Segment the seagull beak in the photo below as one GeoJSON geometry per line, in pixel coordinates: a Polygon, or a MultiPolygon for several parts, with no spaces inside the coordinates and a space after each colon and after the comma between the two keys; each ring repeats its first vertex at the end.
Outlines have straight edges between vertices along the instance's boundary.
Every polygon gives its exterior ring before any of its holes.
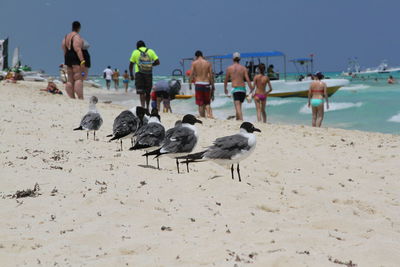
{"type": "Polygon", "coordinates": [[[257,128],[254,128],[253,131],[256,132],[261,132],[261,130],[257,128]]]}
{"type": "Polygon", "coordinates": [[[202,121],[197,119],[196,118],[196,122],[202,124],[202,121]]]}

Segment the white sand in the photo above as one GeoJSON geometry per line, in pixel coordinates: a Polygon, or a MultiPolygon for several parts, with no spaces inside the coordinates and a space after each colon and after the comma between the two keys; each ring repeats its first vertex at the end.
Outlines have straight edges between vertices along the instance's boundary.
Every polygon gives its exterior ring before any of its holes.
{"type": "MultiPolygon", "coordinates": [[[[177,175],[174,160],[163,157],[160,162],[161,171],[146,166],[142,153],[128,151],[131,142],[124,141],[124,151],[118,152],[119,143],[108,143],[105,136],[111,133],[113,120],[123,108],[112,104],[98,104],[105,123],[97,134],[99,141],[86,140],[86,133],[73,131],[87,110],[87,101],[70,100],[66,97],[37,91],[45,84],[22,82],[16,85],[0,83],[0,167],[0,266],[127,266],[296,266],[340,266],[339,261],[348,264],[350,260],[358,266],[399,266],[400,262],[400,159],[400,136],[332,129],[285,125],[257,125],[263,132],[257,134],[258,142],[255,152],[241,164],[242,183],[231,179],[229,170],[212,163],[192,164],[190,173],[182,166],[183,173],[177,175]],[[39,183],[41,196],[16,199],[8,197],[17,191],[34,187],[35,183],[39,183]]],[[[204,120],[204,125],[199,125],[200,141],[197,150],[209,145],[216,137],[237,133],[240,123],[234,121],[204,120]]],[[[169,129],[180,115],[161,116],[163,124],[169,129]]],[[[88,95],[95,94],[104,99],[106,92],[90,88],[88,95]]]]}

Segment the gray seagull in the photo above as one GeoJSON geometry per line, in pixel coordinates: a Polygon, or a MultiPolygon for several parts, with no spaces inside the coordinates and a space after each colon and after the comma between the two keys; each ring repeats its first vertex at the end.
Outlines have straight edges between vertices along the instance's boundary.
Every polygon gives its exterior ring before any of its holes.
{"type": "Polygon", "coordinates": [[[232,179],[234,179],[234,164],[237,163],[237,172],[240,183],[241,181],[240,170],[239,163],[250,155],[254,151],[256,144],[256,138],[253,132],[262,132],[257,128],[255,128],[253,124],[249,122],[243,122],[240,127],[240,132],[234,135],[218,138],[214,141],[212,146],[209,147],[204,151],[188,155],[183,157],[179,157],[179,159],[187,159],[181,163],[187,164],[191,162],[199,162],[209,160],[216,163],[220,165],[231,165],[231,171],[232,179]]]}
{"type": "MultiPolygon", "coordinates": [[[[153,109],[151,113],[147,124],[140,128],[136,133],[136,141],[134,145],[129,150],[135,150],[144,149],[148,150],[157,148],[161,146],[165,137],[165,127],[161,124],[160,120],[161,120],[157,109],[153,109]]],[[[159,168],[159,160],[157,156],[157,168],[159,168]]],[[[146,156],[146,165],[148,165],[148,156],[146,156]]]]}
{"type": "Polygon", "coordinates": [[[89,131],[93,131],[94,141],[95,139],[95,132],[98,131],[101,126],[103,122],[103,120],[99,112],[97,111],[96,106],[98,99],[96,96],[92,96],[89,101],[89,111],[85,114],[81,120],[80,125],[80,126],[72,130],[75,130],[73,131],[80,130],[86,130],[87,132],[87,140],[89,137],[89,131]]]}
{"type": "MultiPolygon", "coordinates": [[[[173,128],[168,130],[162,146],[158,149],[144,154],[143,156],[149,156],[153,155],[157,158],[162,155],[166,155],[172,158],[175,158],[180,156],[187,155],[192,152],[198,141],[198,137],[197,128],[195,127],[195,123],[203,123],[194,116],[190,114],[188,114],[183,117],[181,124],[175,123],[178,125],[173,128]]],[[[178,174],[179,172],[179,162],[176,158],[176,163],[178,174]]],[[[189,171],[188,164],[187,166],[187,171],[189,171]]]]}

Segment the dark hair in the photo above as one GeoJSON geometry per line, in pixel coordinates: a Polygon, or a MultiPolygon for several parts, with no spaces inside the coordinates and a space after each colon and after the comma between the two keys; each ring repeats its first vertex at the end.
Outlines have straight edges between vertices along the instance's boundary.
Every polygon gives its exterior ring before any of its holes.
{"type": "Polygon", "coordinates": [[[79,30],[81,27],[81,25],[79,21],[74,21],[72,24],[72,30],[75,31],[79,30]]]}
{"type": "Polygon", "coordinates": [[[195,56],[198,57],[203,57],[203,53],[199,50],[198,49],[195,53],[195,56]]]}
{"type": "Polygon", "coordinates": [[[320,72],[319,72],[314,75],[318,80],[322,80],[324,77],[324,75],[320,72]]]}
{"type": "Polygon", "coordinates": [[[138,50],[140,47],[145,47],[146,46],[144,42],[145,41],[139,40],[136,45],[137,47],[138,50]]]}
{"type": "Polygon", "coordinates": [[[107,66],[107,68],[111,69],[111,66],[107,66]]]}
{"type": "Polygon", "coordinates": [[[240,62],[240,58],[239,57],[235,57],[234,59],[233,57],[233,61],[236,62],[240,62]]]}
{"type": "Polygon", "coordinates": [[[260,71],[260,73],[264,73],[265,71],[265,64],[261,63],[258,65],[258,67],[260,71]]]}
{"type": "Polygon", "coordinates": [[[274,68],[274,66],[275,65],[271,64],[270,63],[269,68],[274,68]]]}

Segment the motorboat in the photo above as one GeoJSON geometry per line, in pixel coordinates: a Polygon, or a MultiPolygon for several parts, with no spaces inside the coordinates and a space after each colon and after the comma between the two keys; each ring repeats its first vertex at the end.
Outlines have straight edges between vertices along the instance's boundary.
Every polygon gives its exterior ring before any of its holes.
{"type": "Polygon", "coordinates": [[[357,59],[353,59],[355,60],[349,60],[349,64],[347,72],[343,72],[342,75],[355,77],[356,76],[370,75],[379,74],[392,74],[400,72],[400,67],[389,67],[387,60],[383,60],[379,66],[375,68],[367,68],[363,70],[361,70],[360,66],[357,61],[357,59]]]}
{"type": "MultiPolygon", "coordinates": [[[[266,75],[270,76],[271,84],[273,91],[268,95],[271,97],[279,97],[283,98],[288,97],[308,97],[308,91],[312,80],[305,79],[300,81],[288,81],[286,78],[286,57],[284,53],[277,51],[268,51],[270,52],[241,53],[241,59],[247,59],[253,63],[247,65],[253,67],[249,68],[249,76],[253,78],[256,73],[258,64],[263,63],[267,66],[269,66],[269,57],[279,57],[283,58],[283,74],[276,72],[272,77],[267,73],[266,75]]],[[[218,74],[214,83],[217,94],[223,95],[224,89],[224,85],[223,81],[224,77],[222,68],[223,64],[222,60],[232,59],[233,54],[225,54],[227,55],[210,56],[204,57],[208,60],[213,63],[213,71],[218,74]],[[221,67],[219,71],[217,70],[217,66],[221,67]]],[[[173,75],[176,78],[181,80],[182,85],[180,94],[175,97],[178,99],[189,99],[194,96],[194,84],[192,87],[192,91],[189,87],[188,78],[185,71],[185,61],[194,60],[191,58],[186,58],[181,60],[182,69],[174,70],[173,75]]],[[[340,88],[349,84],[348,79],[324,79],[323,82],[327,83],[328,95],[330,96],[337,92],[340,88]]],[[[232,91],[231,83],[228,83],[228,91],[232,91]]]]}

